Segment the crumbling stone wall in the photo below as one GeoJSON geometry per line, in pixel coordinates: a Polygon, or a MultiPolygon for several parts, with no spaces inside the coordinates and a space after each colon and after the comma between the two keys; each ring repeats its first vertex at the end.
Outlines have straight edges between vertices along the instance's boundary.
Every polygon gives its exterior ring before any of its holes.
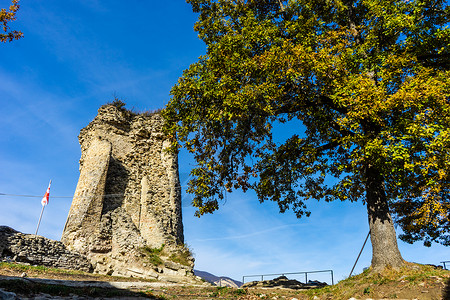
{"type": "Polygon", "coordinates": [[[30,234],[24,234],[6,226],[0,226],[0,257],[4,260],[35,265],[59,268],[78,270],[88,272],[92,272],[92,266],[87,258],[77,253],[69,251],[66,248],[61,242],[48,239],[41,236],[30,234]]]}
{"type": "Polygon", "coordinates": [[[179,181],[177,156],[163,150],[170,144],[170,140],[162,133],[163,119],[159,114],[134,114],[116,105],[104,105],[98,110],[98,114],[88,126],[81,130],[79,137],[82,153],[80,161],[80,176],[61,241],[70,249],[87,256],[98,273],[129,276],[156,277],[160,278],[166,275],[184,275],[192,273],[193,261],[187,266],[179,265],[167,262],[162,266],[153,266],[146,261],[142,251],[143,247],[160,248],[163,244],[166,252],[178,252],[184,243],[181,209],[181,193],[179,181]]]}

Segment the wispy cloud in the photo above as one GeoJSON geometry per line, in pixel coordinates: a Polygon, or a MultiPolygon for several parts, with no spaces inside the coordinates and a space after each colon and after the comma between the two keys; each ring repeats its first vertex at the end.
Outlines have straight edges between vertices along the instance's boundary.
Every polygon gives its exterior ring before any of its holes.
{"type": "Polygon", "coordinates": [[[283,229],[295,227],[300,227],[303,225],[301,224],[287,224],[289,225],[284,225],[266,229],[262,230],[258,230],[258,231],[246,234],[237,235],[224,237],[213,238],[197,239],[193,239],[192,241],[200,242],[209,241],[213,241],[230,240],[247,238],[252,237],[259,235],[271,233],[283,229]]]}

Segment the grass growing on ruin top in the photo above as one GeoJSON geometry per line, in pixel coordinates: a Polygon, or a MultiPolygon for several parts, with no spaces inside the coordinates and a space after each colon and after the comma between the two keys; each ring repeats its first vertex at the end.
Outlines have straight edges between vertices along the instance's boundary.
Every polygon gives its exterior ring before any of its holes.
{"type": "Polygon", "coordinates": [[[142,111],[135,108],[128,109],[125,107],[126,103],[122,100],[116,97],[115,96],[114,100],[108,102],[104,105],[110,105],[114,106],[119,110],[129,115],[134,116],[142,115],[149,116],[156,114],[159,114],[163,109],[161,108],[153,110],[148,110],[142,111]]]}

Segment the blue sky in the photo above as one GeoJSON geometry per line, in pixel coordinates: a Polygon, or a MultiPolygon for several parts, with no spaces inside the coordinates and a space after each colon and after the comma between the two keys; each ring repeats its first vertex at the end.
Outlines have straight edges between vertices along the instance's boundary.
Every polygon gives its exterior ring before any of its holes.
{"type": "MultiPolygon", "coordinates": [[[[78,178],[78,161],[81,155],[77,135],[95,116],[99,107],[117,96],[126,102],[128,108],[142,111],[163,108],[170,98],[169,91],[186,68],[205,52],[205,47],[192,29],[197,17],[183,0],[164,1],[148,0],[119,1],[115,0],[22,0],[17,22],[11,23],[11,28],[23,31],[24,39],[0,45],[0,193],[9,195],[0,195],[0,225],[7,225],[26,233],[34,233],[41,208],[40,200],[46,189],[49,179],[53,180],[49,204],[45,209],[39,234],[59,241],[78,178]],[[15,195],[38,195],[41,197],[20,197],[15,195]]],[[[259,204],[254,193],[232,192],[216,214],[195,218],[189,195],[183,194],[183,217],[186,242],[195,254],[197,269],[241,280],[243,275],[334,269],[336,281],[345,278],[349,273],[368,231],[366,211],[362,203],[326,202],[310,202],[311,217],[298,220],[292,213],[280,214],[275,203],[259,204]]],[[[398,241],[404,258],[409,261],[437,264],[441,261],[450,259],[449,248],[437,245],[427,249],[419,243],[411,245],[398,241]]],[[[180,175],[182,184],[186,185],[192,160],[185,152],[180,152],[180,175]]],[[[371,262],[371,246],[369,241],[356,268],[358,273],[371,262]]],[[[7,7],[11,1],[0,0],[0,7],[7,7]]],[[[316,278],[323,281],[329,278],[324,276],[316,278]]]]}

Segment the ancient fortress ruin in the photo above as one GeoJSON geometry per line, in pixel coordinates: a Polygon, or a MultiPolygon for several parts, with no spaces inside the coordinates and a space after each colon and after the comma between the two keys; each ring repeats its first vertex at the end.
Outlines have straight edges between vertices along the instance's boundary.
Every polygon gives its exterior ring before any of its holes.
{"type": "Polygon", "coordinates": [[[79,137],[82,153],[80,161],[80,176],[61,240],[69,250],[85,255],[92,264],[94,272],[113,275],[146,277],[172,280],[177,277],[188,277],[192,275],[193,259],[184,247],[183,228],[181,210],[181,193],[179,180],[177,156],[164,150],[170,143],[169,138],[162,133],[163,120],[160,114],[135,114],[123,108],[123,103],[117,101],[114,105],[105,105],[100,108],[96,117],[88,126],[81,130],[79,137]],[[154,259],[155,254],[159,259],[154,259]]]}
{"type": "Polygon", "coordinates": [[[191,283],[196,281],[193,272],[193,259],[190,252],[184,245],[183,228],[181,210],[181,192],[179,180],[177,155],[165,150],[172,142],[162,131],[164,122],[160,114],[135,114],[123,108],[124,104],[118,100],[111,104],[100,107],[98,114],[88,126],[81,130],[79,137],[82,153],[80,161],[80,175],[61,241],[55,241],[31,234],[24,234],[6,226],[0,226],[0,261],[11,261],[28,264],[87,271],[103,274],[149,278],[153,278],[164,281],[191,283]]]}

